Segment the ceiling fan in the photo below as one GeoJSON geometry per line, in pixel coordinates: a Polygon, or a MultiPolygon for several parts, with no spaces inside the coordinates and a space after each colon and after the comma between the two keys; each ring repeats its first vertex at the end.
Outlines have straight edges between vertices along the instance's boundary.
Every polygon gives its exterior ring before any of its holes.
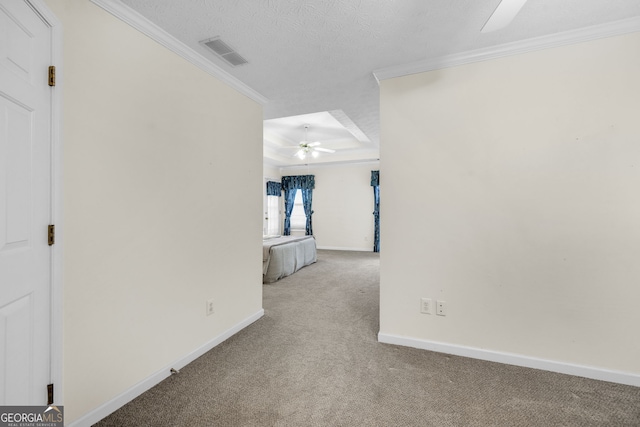
{"type": "Polygon", "coordinates": [[[304,125],[305,132],[305,136],[304,140],[300,142],[298,146],[298,151],[293,155],[303,160],[309,155],[310,155],[314,158],[318,157],[319,152],[335,153],[335,150],[318,147],[322,143],[318,141],[312,142],[308,141],[308,133],[309,124],[304,125]]]}
{"type": "Polygon", "coordinates": [[[515,17],[526,2],[528,0],[502,0],[481,30],[482,33],[487,33],[501,29],[507,26],[515,17]]]}

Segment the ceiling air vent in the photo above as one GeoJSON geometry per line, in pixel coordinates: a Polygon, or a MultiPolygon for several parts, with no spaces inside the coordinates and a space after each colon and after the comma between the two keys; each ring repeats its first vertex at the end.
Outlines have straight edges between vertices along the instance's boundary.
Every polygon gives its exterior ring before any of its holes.
{"type": "Polygon", "coordinates": [[[200,43],[212,50],[217,56],[225,61],[234,67],[240,65],[246,64],[248,61],[246,60],[240,55],[230,46],[218,37],[213,38],[201,41],[200,43]]]}

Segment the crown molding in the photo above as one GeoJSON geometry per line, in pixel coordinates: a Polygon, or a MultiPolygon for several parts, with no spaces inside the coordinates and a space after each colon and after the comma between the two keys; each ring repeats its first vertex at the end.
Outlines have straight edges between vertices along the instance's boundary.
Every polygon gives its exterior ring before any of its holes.
{"type": "Polygon", "coordinates": [[[268,104],[269,100],[265,97],[224,70],[213,63],[208,59],[177,39],[155,24],[140,14],[123,3],[119,0],[91,0],[91,2],[108,12],[114,16],[198,67],[209,74],[217,78],[251,99],[262,105],[268,104]]]}
{"type": "Polygon", "coordinates": [[[462,65],[505,57],[530,52],[573,44],[640,31],[640,16],[627,19],[549,35],[513,42],[491,47],[485,48],[423,60],[401,65],[374,70],[373,74],[378,82],[387,79],[462,65]]]}

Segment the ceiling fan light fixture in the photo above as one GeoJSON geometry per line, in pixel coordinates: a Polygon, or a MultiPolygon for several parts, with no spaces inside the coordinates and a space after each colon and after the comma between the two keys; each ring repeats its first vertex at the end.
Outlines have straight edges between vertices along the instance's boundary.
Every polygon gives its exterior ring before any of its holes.
{"type": "Polygon", "coordinates": [[[310,126],[309,124],[304,124],[304,139],[300,141],[297,147],[297,151],[293,155],[293,157],[297,157],[301,160],[305,160],[309,156],[315,159],[321,156],[321,152],[328,153],[335,153],[335,150],[324,148],[318,147],[322,143],[319,141],[310,142],[308,138],[308,130],[310,126]]]}

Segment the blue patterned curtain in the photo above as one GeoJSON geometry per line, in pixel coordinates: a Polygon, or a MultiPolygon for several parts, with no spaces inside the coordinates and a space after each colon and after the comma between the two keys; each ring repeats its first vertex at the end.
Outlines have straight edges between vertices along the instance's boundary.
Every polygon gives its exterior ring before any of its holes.
{"type": "Polygon", "coordinates": [[[302,190],[303,203],[306,218],[305,235],[312,235],[312,191],[315,186],[315,175],[301,175],[299,176],[283,176],[281,182],[285,195],[285,208],[284,231],[284,235],[290,235],[290,219],[293,208],[296,192],[298,189],[302,190]]]}
{"type": "Polygon", "coordinates": [[[373,211],[374,219],[374,245],[373,252],[380,252],[380,225],[379,221],[380,215],[380,200],[379,177],[379,171],[371,171],[371,186],[373,187],[374,195],[374,213],[373,211]]]}
{"type": "Polygon", "coordinates": [[[266,195],[269,196],[276,196],[281,197],[282,187],[281,182],[269,181],[267,182],[266,183],[266,195]]]}
{"type": "Polygon", "coordinates": [[[285,192],[284,196],[285,210],[284,226],[283,235],[290,235],[291,229],[290,221],[292,212],[294,206],[297,189],[285,189],[284,192],[285,192]]]}
{"type": "Polygon", "coordinates": [[[379,171],[371,171],[371,186],[379,186],[379,171]]]}
{"type": "Polygon", "coordinates": [[[306,218],[305,235],[313,235],[312,230],[312,216],[313,212],[312,207],[312,189],[301,189],[304,210],[306,218]]]}

